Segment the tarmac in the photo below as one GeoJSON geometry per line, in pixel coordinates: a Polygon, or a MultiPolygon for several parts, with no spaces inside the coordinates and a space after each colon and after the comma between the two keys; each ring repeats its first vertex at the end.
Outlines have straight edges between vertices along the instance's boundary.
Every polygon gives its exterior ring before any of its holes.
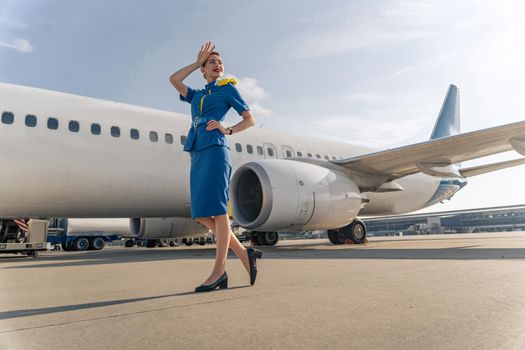
{"type": "Polygon", "coordinates": [[[249,286],[249,276],[238,259],[231,254],[228,262],[229,288],[206,293],[194,293],[194,288],[207,278],[212,266],[215,252],[213,245],[169,248],[107,247],[101,251],[70,252],[52,251],[41,253],[38,259],[0,254],[0,349],[343,349],[525,349],[525,232],[498,233],[371,238],[368,244],[335,246],[324,240],[280,241],[276,247],[261,247],[265,254],[258,262],[259,272],[255,286],[249,286]]]}

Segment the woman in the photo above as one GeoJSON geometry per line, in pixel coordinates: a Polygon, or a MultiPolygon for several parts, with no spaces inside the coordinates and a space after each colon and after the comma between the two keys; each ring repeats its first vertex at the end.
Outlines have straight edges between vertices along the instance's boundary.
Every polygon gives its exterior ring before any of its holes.
{"type": "Polygon", "coordinates": [[[224,68],[219,52],[213,51],[215,47],[210,41],[202,45],[195,62],[179,70],[170,76],[170,81],[180,94],[180,99],[191,104],[192,122],[183,150],[190,152],[191,160],[190,185],[192,217],[216,234],[216,257],[214,266],[210,275],[200,286],[196,287],[195,292],[209,291],[228,287],[228,278],[225,267],[229,247],[239,257],[250,276],[250,285],[254,284],[257,272],[256,258],[261,258],[262,252],[252,248],[245,249],[231,230],[228,212],[229,186],[232,166],[226,136],[240,132],[254,125],[255,120],[248,107],[235,87],[235,79],[220,79],[224,73],[224,68]],[[199,68],[207,82],[205,89],[195,90],[182,83],[184,79],[199,68]],[[232,106],[244,120],[226,129],[221,123],[227,112],[232,106]]]}

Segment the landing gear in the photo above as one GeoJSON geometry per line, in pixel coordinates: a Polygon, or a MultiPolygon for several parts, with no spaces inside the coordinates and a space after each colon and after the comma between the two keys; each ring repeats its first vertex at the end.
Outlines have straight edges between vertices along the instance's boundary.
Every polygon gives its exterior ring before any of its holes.
{"type": "Polygon", "coordinates": [[[345,243],[345,237],[343,232],[342,229],[335,229],[331,230],[328,230],[327,234],[329,239],[331,243],[336,245],[345,243]]]}
{"type": "Polygon", "coordinates": [[[328,237],[331,243],[336,244],[345,244],[346,240],[350,240],[354,244],[362,244],[366,242],[366,227],[364,223],[360,220],[355,219],[351,224],[341,228],[332,230],[328,230],[328,237]]]}
{"type": "Polygon", "coordinates": [[[127,241],[126,239],[125,246],[126,247],[128,247],[129,248],[134,246],[135,245],[135,241],[132,239],[128,239],[127,241]]]}
{"type": "Polygon", "coordinates": [[[278,232],[274,231],[269,231],[267,232],[251,232],[251,241],[253,245],[268,246],[272,246],[276,245],[279,240],[279,237],[278,232]]]}

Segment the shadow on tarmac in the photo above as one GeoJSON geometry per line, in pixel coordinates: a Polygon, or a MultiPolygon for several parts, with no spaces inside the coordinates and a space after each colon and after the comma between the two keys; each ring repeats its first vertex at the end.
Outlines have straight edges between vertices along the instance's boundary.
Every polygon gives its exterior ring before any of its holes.
{"type": "MultiPolygon", "coordinates": [[[[459,242],[457,246],[444,248],[404,248],[394,249],[374,247],[374,243],[362,246],[350,245],[335,246],[328,242],[324,243],[317,242],[292,245],[279,245],[271,247],[259,247],[264,253],[263,259],[376,259],[439,260],[480,260],[525,259],[525,248],[487,248],[474,245],[463,245],[459,242]]],[[[15,258],[18,264],[14,266],[5,266],[4,269],[33,269],[55,267],[86,266],[93,265],[137,263],[151,261],[156,261],[186,259],[215,259],[215,246],[206,246],[208,247],[186,249],[174,248],[135,248],[109,249],[102,251],[68,252],[59,252],[52,256],[41,256],[36,260],[31,259],[21,260],[15,258]]],[[[237,258],[230,250],[228,258],[237,258]]],[[[11,259],[1,259],[5,262],[11,259]]]]}
{"type": "MultiPolygon", "coordinates": [[[[10,319],[24,317],[57,313],[71,311],[111,306],[159,299],[196,294],[193,290],[188,292],[185,292],[170,294],[147,297],[135,298],[109,301],[88,303],[72,305],[68,305],[52,307],[31,309],[15,310],[0,312],[0,320],[10,319]]],[[[250,285],[243,286],[238,286],[227,288],[230,290],[250,287],[250,285]]],[[[162,309],[195,305],[195,303],[190,303],[192,304],[167,307],[162,308],[162,309]]],[[[217,302],[215,299],[196,303],[199,304],[217,302]]],[[[221,292],[220,290],[212,292],[214,293],[221,292]]],[[[146,310],[149,312],[153,310],[146,310]]],[[[229,301],[231,298],[227,298],[229,301]]],[[[223,299],[218,300],[222,301],[223,299]]]]}

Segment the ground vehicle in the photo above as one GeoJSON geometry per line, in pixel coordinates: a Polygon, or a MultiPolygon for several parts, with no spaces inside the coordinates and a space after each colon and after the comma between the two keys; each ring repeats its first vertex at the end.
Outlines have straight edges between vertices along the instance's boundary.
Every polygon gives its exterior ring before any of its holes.
{"type": "Polygon", "coordinates": [[[107,242],[121,239],[121,236],[116,234],[108,234],[101,232],[84,232],[72,234],[68,232],[68,219],[62,218],[57,218],[49,220],[49,226],[47,238],[47,242],[55,245],[60,244],[63,250],[68,251],[97,250],[103,249],[107,242]]]}
{"type": "Polygon", "coordinates": [[[24,226],[26,231],[22,230],[13,220],[0,220],[0,253],[19,253],[36,258],[38,255],[38,251],[46,251],[48,246],[46,239],[48,233],[46,220],[36,220],[32,219],[27,222],[23,221],[22,225],[24,226]]]}

